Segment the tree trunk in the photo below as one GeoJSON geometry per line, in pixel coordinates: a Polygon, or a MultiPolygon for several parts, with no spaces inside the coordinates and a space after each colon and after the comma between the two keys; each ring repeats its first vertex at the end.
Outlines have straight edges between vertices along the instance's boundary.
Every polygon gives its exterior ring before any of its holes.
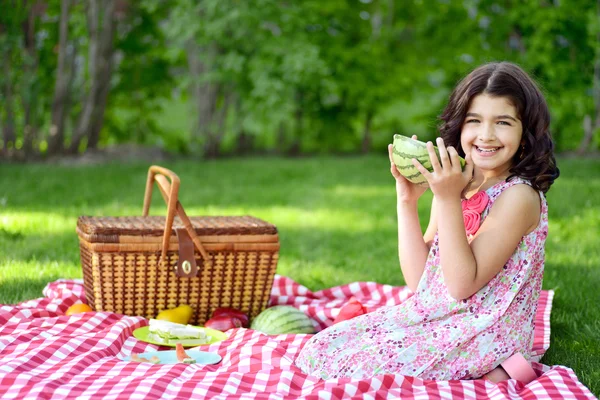
{"type": "Polygon", "coordinates": [[[79,116],[75,130],[69,148],[69,153],[77,153],[82,139],[88,134],[91,124],[93,110],[95,107],[97,87],[99,83],[96,79],[96,74],[98,38],[98,2],[95,0],[89,0],[87,6],[86,14],[88,25],[89,38],[88,57],[88,74],[91,80],[90,88],[83,102],[83,108],[79,116]]]}
{"type": "Polygon", "coordinates": [[[591,116],[587,113],[584,117],[583,126],[584,135],[577,151],[578,154],[585,154],[589,148],[593,138],[594,129],[591,116]]]}
{"type": "Polygon", "coordinates": [[[362,144],[361,153],[366,154],[370,152],[372,139],[371,136],[371,130],[372,120],[374,116],[374,112],[370,108],[367,112],[364,129],[362,144]]]}
{"type": "MultiPolygon", "coordinates": [[[[584,118],[584,135],[577,152],[582,154],[588,151],[593,140],[594,134],[600,134],[600,30],[597,29],[596,36],[596,53],[594,65],[593,88],[594,117],[587,115],[584,118]]],[[[597,16],[600,20],[600,0],[597,0],[597,16]]]]}
{"type": "Polygon", "coordinates": [[[246,155],[252,153],[254,146],[254,137],[246,132],[242,127],[238,132],[237,136],[236,149],[235,153],[238,155],[246,155]]]}
{"type": "Polygon", "coordinates": [[[90,0],[87,12],[88,26],[90,36],[88,68],[91,83],[90,90],[87,96],[73,136],[69,151],[76,154],[83,139],[87,139],[88,148],[95,148],[98,142],[99,134],[102,127],[105,107],[110,86],[110,79],[112,72],[113,41],[115,28],[114,11],[114,0],[102,0],[103,13],[99,4],[99,0],[90,0]],[[101,19],[102,25],[98,26],[101,19]]]}
{"type": "Polygon", "coordinates": [[[234,128],[237,135],[236,149],[235,153],[239,155],[243,155],[251,153],[254,147],[254,136],[248,134],[245,130],[243,126],[243,116],[241,96],[235,94],[235,99],[233,102],[235,105],[235,113],[236,123],[234,128]]]}
{"type": "Polygon", "coordinates": [[[284,153],[287,146],[286,129],[286,125],[284,121],[280,121],[277,133],[276,149],[277,154],[282,154],[284,153]]]}
{"type": "Polygon", "coordinates": [[[395,0],[388,0],[388,5],[386,23],[388,31],[391,32],[393,27],[394,21],[395,4],[395,0]]]}
{"type": "Polygon", "coordinates": [[[59,26],[59,37],[58,60],[56,75],[56,83],[53,97],[51,123],[48,140],[48,147],[47,154],[51,155],[62,152],[63,147],[66,113],[68,107],[70,82],[71,82],[69,70],[69,58],[67,54],[68,36],[68,25],[69,11],[71,4],[71,0],[61,0],[61,10],[59,26]]]}
{"type": "Polygon", "coordinates": [[[104,14],[98,49],[100,56],[100,63],[97,73],[103,85],[100,86],[98,94],[97,105],[94,110],[88,148],[93,149],[97,148],[100,137],[100,133],[103,126],[104,116],[110,90],[110,82],[112,74],[113,64],[114,44],[113,42],[116,28],[115,17],[115,1],[111,0],[110,8],[107,8],[104,14]]]}
{"type": "Polygon", "coordinates": [[[217,158],[220,154],[220,148],[226,129],[226,120],[232,95],[232,89],[221,86],[223,88],[222,101],[222,105],[215,110],[215,122],[206,133],[207,139],[204,152],[204,156],[207,158],[217,158]]]}
{"type": "Polygon", "coordinates": [[[23,24],[23,42],[26,55],[24,71],[26,79],[25,87],[26,92],[22,99],[24,115],[23,132],[23,146],[22,150],[26,158],[30,158],[34,154],[33,144],[34,140],[37,135],[37,102],[38,96],[37,69],[38,65],[35,44],[35,18],[33,6],[28,11],[27,18],[23,24]]]}
{"type": "Polygon", "coordinates": [[[193,142],[202,145],[202,154],[208,158],[214,158],[218,156],[221,142],[224,132],[226,117],[231,95],[231,91],[226,90],[220,83],[212,82],[206,79],[206,75],[211,71],[211,65],[218,52],[214,44],[200,49],[193,39],[186,42],[188,66],[192,80],[191,90],[195,105],[197,118],[192,136],[193,142]],[[222,98],[222,105],[218,107],[218,100],[222,98]]]}
{"type": "Polygon", "coordinates": [[[2,126],[3,128],[3,139],[5,152],[7,152],[9,148],[14,146],[16,139],[14,114],[13,105],[13,92],[11,74],[11,67],[10,63],[11,57],[11,52],[9,51],[4,58],[4,99],[3,103],[4,113],[4,118],[2,126]]]}
{"type": "Polygon", "coordinates": [[[376,10],[373,15],[371,19],[371,28],[372,28],[370,40],[375,42],[381,35],[382,26],[383,22],[383,18],[381,10],[381,3],[378,2],[376,10]]]}
{"type": "Polygon", "coordinates": [[[304,95],[302,90],[298,89],[296,93],[296,109],[294,115],[295,124],[294,135],[291,146],[288,150],[288,155],[295,156],[299,155],[301,150],[301,139],[303,135],[304,127],[304,114],[303,110],[304,102],[304,95]]]}
{"type": "MultiPolygon", "coordinates": [[[[103,126],[104,116],[109,93],[110,91],[110,78],[112,74],[112,63],[109,64],[106,69],[100,73],[103,77],[105,83],[100,90],[96,108],[94,110],[92,117],[92,122],[90,134],[87,145],[88,149],[96,149],[100,138],[100,133],[103,126]]],[[[112,59],[112,50],[110,56],[112,59]]]]}

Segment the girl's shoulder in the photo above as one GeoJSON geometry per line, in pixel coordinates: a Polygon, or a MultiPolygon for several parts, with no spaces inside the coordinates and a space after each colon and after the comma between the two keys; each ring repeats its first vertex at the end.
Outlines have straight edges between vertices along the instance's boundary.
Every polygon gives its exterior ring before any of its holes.
{"type": "Polygon", "coordinates": [[[532,186],[530,181],[517,176],[510,179],[502,181],[486,190],[489,198],[488,211],[496,200],[502,195],[502,202],[506,205],[522,208],[534,214],[547,212],[547,204],[544,194],[540,191],[536,191],[532,186]]]}
{"type": "MultiPolygon", "coordinates": [[[[534,194],[543,198],[543,194],[540,192],[538,193],[532,186],[531,182],[529,180],[516,176],[514,176],[506,180],[501,181],[487,189],[486,192],[492,201],[498,197],[505,191],[510,188],[515,186],[519,186],[517,190],[523,193],[527,193],[534,194]]],[[[514,189],[510,191],[516,191],[514,189]]]]}

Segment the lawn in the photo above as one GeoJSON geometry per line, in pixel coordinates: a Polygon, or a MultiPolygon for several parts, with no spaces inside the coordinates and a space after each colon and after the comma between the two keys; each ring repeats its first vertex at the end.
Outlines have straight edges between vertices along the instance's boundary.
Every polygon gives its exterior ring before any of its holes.
{"type": "MultiPolygon", "coordinates": [[[[397,228],[394,186],[386,156],[286,159],[281,158],[167,162],[163,165],[173,170],[181,177],[180,201],[190,215],[253,215],[273,223],[278,227],[281,243],[278,272],[314,290],[356,281],[373,281],[394,285],[403,285],[397,255],[397,228]]],[[[132,163],[97,166],[0,165],[0,303],[8,304],[39,297],[46,283],[61,278],[81,278],[81,273],[75,224],[79,215],[141,215],[144,189],[148,165],[132,163]]],[[[600,226],[600,160],[558,159],[562,175],[549,192],[550,222],[544,288],[556,290],[551,322],[552,329],[551,346],[542,363],[565,365],[575,370],[578,376],[597,396],[600,392],[600,226]]],[[[431,195],[428,191],[419,207],[422,225],[426,225],[431,195]]],[[[166,208],[155,191],[151,214],[162,215],[166,208]]]]}

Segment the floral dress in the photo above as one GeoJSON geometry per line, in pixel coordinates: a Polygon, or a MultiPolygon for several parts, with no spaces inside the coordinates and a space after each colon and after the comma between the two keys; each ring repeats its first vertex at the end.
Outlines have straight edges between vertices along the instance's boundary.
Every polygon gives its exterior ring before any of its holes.
{"type": "MultiPolygon", "coordinates": [[[[541,204],[540,222],[534,231],[524,236],[503,268],[490,282],[471,297],[458,301],[450,296],[444,282],[440,264],[438,235],[436,234],[427,259],[424,271],[414,295],[399,305],[380,308],[372,312],[334,325],[314,335],[302,349],[295,363],[305,373],[325,379],[343,377],[368,378],[378,374],[389,373],[439,380],[479,378],[493,369],[510,356],[518,352],[528,359],[533,343],[534,318],[542,283],[544,263],[544,246],[548,228],[547,205],[544,195],[540,192],[541,204]]],[[[530,184],[525,179],[513,178],[509,182],[503,181],[486,190],[489,199],[481,215],[481,222],[485,219],[495,201],[504,190],[516,184],[530,184]]]]}

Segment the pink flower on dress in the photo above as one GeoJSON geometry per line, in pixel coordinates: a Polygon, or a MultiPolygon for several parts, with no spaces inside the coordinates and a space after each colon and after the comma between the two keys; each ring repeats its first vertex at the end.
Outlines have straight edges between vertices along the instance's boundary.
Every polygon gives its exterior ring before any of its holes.
{"type": "Polygon", "coordinates": [[[481,222],[481,214],[489,202],[489,197],[486,192],[482,191],[477,193],[467,200],[463,200],[461,204],[463,212],[463,218],[467,235],[471,239],[478,230],[481,222]]]}
{"type": "Polygon", "coordinates": [[[466,210],[471,210],[479,213],[483,212],[489,201],[489,197],[485,191],[482,191],[477,193],[467,200],[462,202],[462,207],[463,211],[466,210]]]}
{"type": "Polygon", "coordinates": [[[463,210],[463,218],[467,235],[468,236],[474,235],[476,233],[480,226],[481,217],[480,214],[472,210],[463,210]]]}

